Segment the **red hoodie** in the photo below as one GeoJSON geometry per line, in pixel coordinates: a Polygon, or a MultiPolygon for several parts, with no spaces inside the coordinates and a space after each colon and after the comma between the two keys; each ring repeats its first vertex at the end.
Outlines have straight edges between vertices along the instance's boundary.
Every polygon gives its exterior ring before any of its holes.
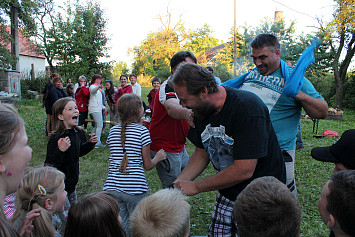
{"type": "Polygon", "coordinates": [[[75,95],[76,103],[77,106],[79,111],[81,112],[85,112],[88,111],[88,104],[90,96],[89,87],[85,86],[81,87],[79,87],[76,91],[75,95]]]}

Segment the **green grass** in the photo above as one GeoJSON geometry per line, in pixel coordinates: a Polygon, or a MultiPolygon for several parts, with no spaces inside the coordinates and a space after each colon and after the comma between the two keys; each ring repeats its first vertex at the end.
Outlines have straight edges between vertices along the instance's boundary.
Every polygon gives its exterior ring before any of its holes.
{"type": "MultiPolygon", "coordinates": [[[[333,138],[324,138],[318,139],[313,137],[312,130],[313,124],[311,120],[302,120],[302,128],[304,144],[304,148],[296,152],[296,180],[298,191],[298,199],[302,208],[302,217],[301,236],[329,236],[329,231],[326,226],[322,223],[317,208],[317,201],[319,197],[323,186],[330,176],[334,165],[316,161],[310,157],[310,152],[313,147],[330,145],[336,140],[333,138]]],[[[40,107],[40,102],[33,100],[22,100],[19,104],[19,110],[26,123],[26,128],[29,139],[29,145],[33,148],[31,166],[37,166],[42,165],[46,155],[46,147],[48,139],[45,135],[45,110],[40,107]]],[[[109,148],[95,149],[85,156],[80,159],[80,178],[77,188],[79,197],[80,196],[101,190],[105,181],[109,164],[109,148]]],[[[190,198],[190,203],[192,207],[191,214],[191,235],[206,235],[207,233],[215,198],[215,192],[202,193],[190,198]]],[[[341,135],[343,131],[354,127],[355,115],[355,111],[349,110],[345,110],[343,122],[321,120],[319,123],[319,134],[326,130],[335,130],[341,135]]],[[[146,175],[150,189],[150,193],[153,193],[160,189],[160,182],[155,169],[146,172],[146,175]]],[[[147,95],[152,88],[142,87],[142,98],[147,102],[147,95]]],[[[210,165],[200,177],[208,176],[215,173],[210,165]]],[[[190,156],[193,150],[193,145],[187,141],[187,149],[190,156]]],[[[102,137],[102,141],[106,141],[109,127],[106,127],[105,132],[102,137]]],[[[91,125],[89,124],[88,130],[91,131],[91,125]]]]}

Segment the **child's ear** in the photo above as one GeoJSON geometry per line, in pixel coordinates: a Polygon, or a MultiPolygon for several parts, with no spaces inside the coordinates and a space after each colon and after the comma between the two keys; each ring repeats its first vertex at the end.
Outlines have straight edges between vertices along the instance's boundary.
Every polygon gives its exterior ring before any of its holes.
{"type": "Polygon", "coordinates": [[[44,208],[49,211],[52,211],[53,207],[54,209],[54,204],[52,200],[48,198],[47,198],[44,203],[44,208]]]}
{"type": "Polygon", "coordinates": [[[64,121],[64,116],[61,114],[60,113],[57,117],[59,120],[64,121]]]}

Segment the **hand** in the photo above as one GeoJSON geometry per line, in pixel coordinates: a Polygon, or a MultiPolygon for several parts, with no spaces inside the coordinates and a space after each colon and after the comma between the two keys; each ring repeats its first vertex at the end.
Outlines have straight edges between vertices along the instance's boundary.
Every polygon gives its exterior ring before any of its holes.
{"type": "Polygon", "coordinates": [[[41,107],[44,108],[44,103],[43,104],[42,102],[41,107]]]}
{"type": "Polygon", "coordinates": [[[190,109],[187,110],[186,120],[192,128],[195,128],[194,121],[194,114],[192,110],[190,109]]]}
{"type": "Polygon", "coordinates": [[[32,221],[36,218],[40,216],[41,209],[37,208],[39,209],[35,209],[26,214],[26,215],[22,224],[22,225],[19,230],[19,233],[18,233],[20,237],[30,237],[31,235],[32,230],[33,232],[34,226],[32,225],[32,221]]]}
{"type": "Polygon", "coordinates": [[[199,192],[196,186],[196,182],[192,181],[180,180],[175,180],[173,184],[174,188],[176,188],[182,191],[185,195],[190,196],[194,195],[198,193],[200,193],[199,192]]]}
{"type": "Polygon", "coordinates": [[[158,157],[158,161],[161,161],[166,159],[167,157],[167,156],[164,150],[162,149],[160,149],[156,154],[157,159],[158,157]]]}
{"type": "Polygon", "coordinates": [[[60,138],[58,141],[58,146],[59,150],[63,152],[67,151],[70,146],[71,146],[71,142],[69,137],[68,136],[64,138],[60,138]]]}
{"type": "Polygon", "coordinates": [[[93,134],[89,134],[89,142],[92,143],[96,144],[97,142],[97,137],[95,133],[93,134]]]}

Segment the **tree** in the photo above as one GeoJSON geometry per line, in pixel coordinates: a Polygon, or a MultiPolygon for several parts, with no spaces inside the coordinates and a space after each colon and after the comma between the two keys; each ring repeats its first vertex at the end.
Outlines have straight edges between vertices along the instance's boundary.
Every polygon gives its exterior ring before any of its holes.
{"type": "Polygon", "coordinates": [[[195,30],[189,30],[189,37],[186,44],[184,46],[185,49],[189,50],[194,53],[195,56],[200,59],[200,64],[206,65],[207,62],[206,57],[206,52],[207,50],[216,46],[219,44],[219,40],[212,36],[213,31],[210,28],[207,24],[204,24],[203,27],[199,28],[195,30]]]}
{"type": "Polygon", "coordinates": [[[17,62],[17,58],[13,55],[11,53],[6,47],[8,45],[13,41],[9,32],[6,31],[6,25],[9,25],[9,18],[12,8],[16,8],[18,12],[19,24],[26,33],[31,34],[35,31],[36,27],[33,22],[33,18],[35,15],[35,10],[38,6],[39,0],[23,0],[19,2],[12,0],[2,0],[0,3],[0,72],[4,69],[11,68],[17,62]]]}
{"type": "Polygon", "coordinates": [[[54,57],[58,60],[61,67],[61,74],[77,78],[80,75],[85,75],[90,76],[97,73],[103,74],[104,77],[112,78],[111,69],[111,62],[103,62],[102,60],[107,57],[107,49],[106,45],[108,40],[106,33],[106,21],[103,11],[98,3],[88,2],[86,6],[82,6],[78,2],[73,13],[70,7],[67,10],[67,17],[64,19],[58,16],[56,26],[57,24],[59,30],[56,32],[55,37],[57,48],[60,52],[54,57]]]}
{"type": "Polygon", "coordinates": [[[134,56],[133,68],[132,72],[136,74],[141,74],[145,75],[158,76],[162,78],[169,76],[170,68],[169,70],[170,59],[174,54],[180,50],[182,46],[186,41],[188,35],[182,22],[181,17],[175,22],[173,20],[173,16],[171,12],[167,8],[167,14],[164,16],[159,16],[158,18],[162,25],[159,31],[150,33],[145,40],[143,40],[140,46],[135,46],[130,51],[134,56]]]}
{"type": "Polygon", "coordinates": [[[340,109],[343,107],[344,89],[344,84],[346,80],[347,74],[348,69],[355,52],[355,0],[335,0],[336,6],[334,14],[333,13],[334,19],[330,23],[325,26],[319,20],[320,26],[320,33],[323,34],[325,39],[328,43],[330,50],[333,55],[334,59],[333,64],[333,70],[335,81],[336,86],[335,103],[335,107],[340,109]]]}
{"type": "Polygon", "coordinates": [[[117,61],[119,62],[116,62],[112,69],[113,78],[118,80],[121,75],[123,74],[127,74],[129,71],[128,66],[127,68],[127,63],[122,61],[117,61]]]}

